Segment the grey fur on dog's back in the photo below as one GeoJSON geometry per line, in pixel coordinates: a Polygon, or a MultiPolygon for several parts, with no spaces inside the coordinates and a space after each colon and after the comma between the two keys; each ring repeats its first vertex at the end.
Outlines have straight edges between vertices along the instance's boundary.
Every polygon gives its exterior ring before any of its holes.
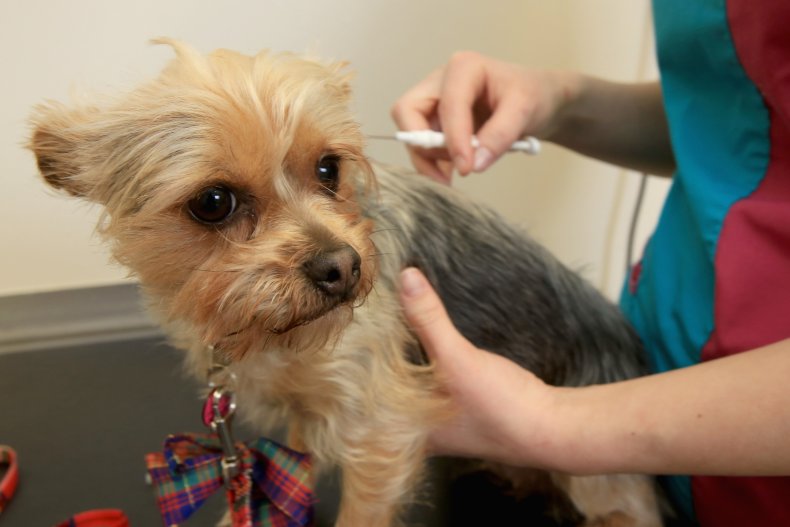
{"type": "Polygon", "coordinates": [[[615,306],[523,232],[509,225],[492,210],[475,204],[459,193],[418,176],[376,167],[380,187],[377,198],[367,204],[367,214],[377,222],[375,240],[382,254],[382,270],[379,280],[394,281],[400,268],[411,264],[422,269],[439,293],[455,325],[475,345],[507,357],[529,369],[551,384],[582,385],[608,382],[640,375],[646,371],[639,339],[615,306]]]}

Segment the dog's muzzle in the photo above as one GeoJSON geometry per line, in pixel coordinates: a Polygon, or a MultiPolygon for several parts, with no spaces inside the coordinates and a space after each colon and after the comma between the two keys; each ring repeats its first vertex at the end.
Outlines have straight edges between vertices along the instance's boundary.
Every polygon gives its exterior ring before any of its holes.
{"type": "Polygon", "coordinates": [[[350,245],[345,245],[340,248],[318,254],[303,264],[303,270],[305,275],[317,288],[331,299],[339,302],[343,302],[354,297],[360,278],[361,257],[350,245]]]}

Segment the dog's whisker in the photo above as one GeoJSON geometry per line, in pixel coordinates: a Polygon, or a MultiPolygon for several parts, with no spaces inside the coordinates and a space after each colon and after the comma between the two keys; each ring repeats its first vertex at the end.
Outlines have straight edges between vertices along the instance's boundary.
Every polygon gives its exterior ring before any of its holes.
{"type": "Polygon", "coordinates": [[[336,199],[339,201],[348,201],[343,197],[338,194],[336,190],[333,190],[327,187],[323,187],[326,191],[336,199]]]}
{"type": "Polygon", "coordinates": [[[231,245],[239,248],[243,248],[248,246],[247,240],[241,241],[237,241],[232,239],[224,232],[220,229],[215,229],[215,231],[220,238],[227,243],[231,245]]]}
{"type": "Polygon", "coordinates": [[[255,324],[259,318],[259,314],[254,314],[246,325],[241,326],[239,329],[232,331],[223,336],[222,339],[236,336],[250,330],[255,324]]]}
{"type": "Polygon", "coordinates": [[[213,273],[237,273],[244,272],[243,270],[235,269],[207,269],[195,267],[190,267],[189,270],[202,272],[213,273]]]}

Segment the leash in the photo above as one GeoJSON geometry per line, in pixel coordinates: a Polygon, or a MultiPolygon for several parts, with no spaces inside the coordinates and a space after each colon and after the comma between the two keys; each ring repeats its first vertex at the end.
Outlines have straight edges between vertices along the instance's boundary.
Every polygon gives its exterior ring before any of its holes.
{"type": "Polygon", "coordinates": [[[57,525],[56,527],[129,527],[129,520],[122,511],[114,509],[101,509],[80,513],[57,525]]]}
{"type": "Polygon", "coordinates": [[[19,473],[17,455],[13,448],[0,444],[0,469],[5,468],[5,473],[0,481],[0,515],[6,509],[17,489],[19,478],[19,473]]]}

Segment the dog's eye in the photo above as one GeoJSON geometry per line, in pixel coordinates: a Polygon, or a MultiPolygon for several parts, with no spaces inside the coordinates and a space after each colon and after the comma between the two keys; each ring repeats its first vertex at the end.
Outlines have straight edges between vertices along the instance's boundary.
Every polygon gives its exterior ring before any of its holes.
{"type": "Polygon", "coordinates": [[[316,167],[316,175],[323,186],[329,191],[333,193],[337,191],[339,181],[340,169],[340,157],[330,154],[322,157],[319,161],[316,167]]]}
{"type": "Polygon", "coordinates": [[[219,223],[225,220],[235,211],[237,203],[236,197],[232,191],[225,187],[221,186],[212,186],[202,190],[192,199],[188,203],[188,208],[191,215],[200,222],[212,224],[219,223]]]}

